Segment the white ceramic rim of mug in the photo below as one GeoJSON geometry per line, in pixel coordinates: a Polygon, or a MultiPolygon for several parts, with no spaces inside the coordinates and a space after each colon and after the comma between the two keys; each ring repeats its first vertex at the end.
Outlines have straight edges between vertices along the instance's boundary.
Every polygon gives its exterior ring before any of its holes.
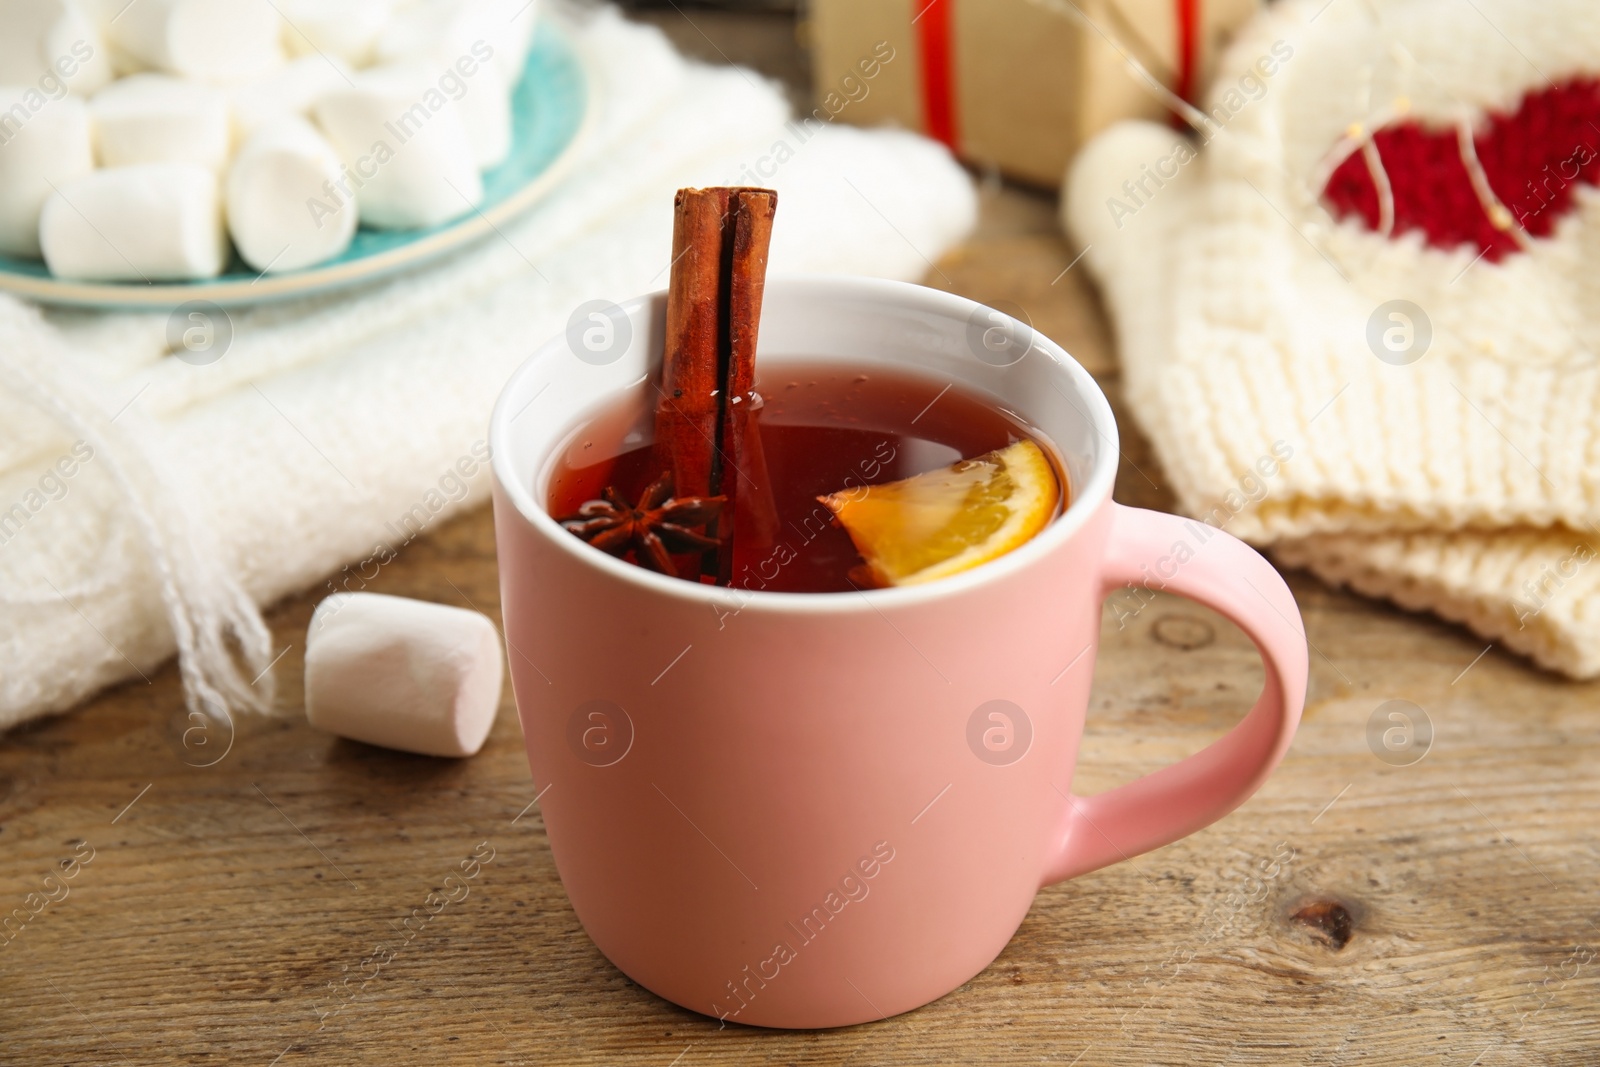
{"type": "MultiPolygon", "coordinates": [[[[858,595],[766,591],[708,585],[662,575],[590,547],[561,527],[535,499],[531,486],[517,477],[510,448],[512,404],[525,405],[526,382],[546,359],[572,358],[564,333],[546,341],[507,379],[491,415],[489,437],[493,474],[505,494],[532,528],[569,554],[575,565],[596,568],[612,577],[664,596],[745,611],[772,611],[788,613],[840,613],[924,603],[959,594],[1035,564],[1042,556],[1061,549],[1108,499],[1113,488],[1120,448],[1117,426],[1107,398],[1089,373],[1058,344],[1024,323],[1031,334],[1031,351],[1042,350],[1088,406],[1087,417],[1101,444],[1093,458],[1090,475],[1081,486],[1074,485],[1068,508],[1038,535],[1012,551],[965,572],[920,585],[858,591],[858,595]]],[[[907,282],[858,276],[808,275],[769,278],[765,299],[795,295],[822,303],[842,289],[934,313],[952,322],[965,323],[977,309],[1003,314],[967,298],[907,282]]],[[[647,304],[663,298],[666,290],[657,290],[617,304],[633,321],[647,304]]],[[[586,405],[563,429],[570,429],[593,413],[594,404],[586,405]]],[[[548,452],[535,462],[536,472],[549,458],[548,452]]],[[[597,393],[594,402],[604,401],[606,394],[597,393]]]]}

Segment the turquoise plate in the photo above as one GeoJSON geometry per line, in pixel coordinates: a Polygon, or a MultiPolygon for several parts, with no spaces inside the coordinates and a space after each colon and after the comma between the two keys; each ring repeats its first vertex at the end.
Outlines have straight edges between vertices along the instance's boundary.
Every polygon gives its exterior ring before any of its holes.
{"type": "Polygon", "coordinates": [[[539,200],[560,180],[574,156],[590,114],[589,89],[581,60],[568,37],[546,20],[538,28],[522,78],[512,95],[513,144],[506,162],[483,174],[484,200],[477,210],[430,229],[395,231],[358,229],[348,249],[335,259],[297,271],[261,276],[235,256],[223,275],[193,282],[143,283],[85,282],[53,277],[42,262],[0,255],[0,288],[48,304],[117,308],[170,308],[193,299],[234,306],[316,294],[412,268],[485,237],[539,200]]]}

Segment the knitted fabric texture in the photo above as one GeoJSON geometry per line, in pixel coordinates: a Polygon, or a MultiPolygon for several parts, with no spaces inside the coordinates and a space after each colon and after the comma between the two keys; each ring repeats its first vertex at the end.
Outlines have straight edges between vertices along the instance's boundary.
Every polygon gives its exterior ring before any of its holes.
{"type": "Polygon", "coordinates": [[[1283,0],[1253,22],[1229,50],[1208,98],[1206,130],[1196,139],[1145,122],[1114,127],[1084,149],[1068,176],[1063,219],[1102,285],[1117,330],[1131,407],[1166,467],[1182,507],[1334,582],[1463,623],[1551,668],[1578,676],[1600,675],[1600,531],[1600,272],[1596,271],[1600,214],[1600,8],[1580,0],[1481,0],[1465,16],[1454,0],[1377,0],[1359,5],[1283,0]]]}
{"type": "Polygon", "coordinates": [[[971,228],[977,209],[972,183],[943,147],[910,134],[791,119],[780,89],[743,70],[686,63],[655,30],[631,24],[607,8],[562,19],[595,81],[593,128],[570,178],[520,220],[433,269],[333,296],[232,311],[233,344],[218,361],[197,367],[172,356],[166,341],[167,315],[49,311],[0,297],[0,727],[75,704],[106,684],[145,677],[178,647],[191,707],[207,715],[264,703],[265,668],[286,649],[272,648],[255,608],[298,590],[359,590],[422,532],[488,497],[487,422],[505,377],[589,299],[621,300],[665,285],[670,258],[673,191],[681,186],[748,183],[752,173],[781,192],[783,209],[769,258],[774,274],[827,270],[914,279],[971,228]]]}

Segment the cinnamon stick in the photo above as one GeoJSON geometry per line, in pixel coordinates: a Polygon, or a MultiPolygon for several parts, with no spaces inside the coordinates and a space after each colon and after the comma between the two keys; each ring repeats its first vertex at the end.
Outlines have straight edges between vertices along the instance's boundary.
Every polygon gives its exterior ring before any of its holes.
{"type": "Polygon", "coordinates": [[[723,232],[729,204],[729,189],[682,189],[676,195],[671,269],[665,318],[665,343],[660,396],[657,404],[655,445],[658,460],[674,473],[675,494],[711,497],[719,427],[723,290],[723,232]]]}
{"type": "Polygon", "coordinates": [[[702,571],[723,585],[732,584],[734,534],[758,547],[772,543],[778,527],[757,430],[757,398],[753,390],[757,339],[776,195],[772,190],[740,188],[680,189],[675,202],[673,261],[666,312],[666,339],[660,397],[656,409],[656,457],[674,476],[675,492],[681,496],[726,496],[717,534],[722,546],[702,562],[702,571]]]}
{"type": "Polygon", "coordinates": [[[733,576],[733,528],[738,530],[742,547],[762,554],[775,543],[778,526],[758,425],[758,401],[754,388],[756,351],[769,248],[777,200],[775,191],[743,188],[731,196],[732,230],[728,322],[729,346],[720,449],[725,464],[718,491],[727,496],[723,522],[731,531],[719,553],[718,584],[731,585],[733,576]]]}

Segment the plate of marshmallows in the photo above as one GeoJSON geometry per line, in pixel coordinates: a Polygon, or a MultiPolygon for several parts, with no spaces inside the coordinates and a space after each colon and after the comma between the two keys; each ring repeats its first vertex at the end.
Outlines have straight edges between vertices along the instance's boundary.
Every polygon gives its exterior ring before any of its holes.
{"type": "Polygon", "coordinates": [[[558,28],[537,19],[537,0],[0,0],[0,288],[51,304],[169,308],[195,299],[234,306],[325,291],[414,266],[483,238],[535,202],[561,178],[584,130],[590,89],[579,55],[558,28]]]}

